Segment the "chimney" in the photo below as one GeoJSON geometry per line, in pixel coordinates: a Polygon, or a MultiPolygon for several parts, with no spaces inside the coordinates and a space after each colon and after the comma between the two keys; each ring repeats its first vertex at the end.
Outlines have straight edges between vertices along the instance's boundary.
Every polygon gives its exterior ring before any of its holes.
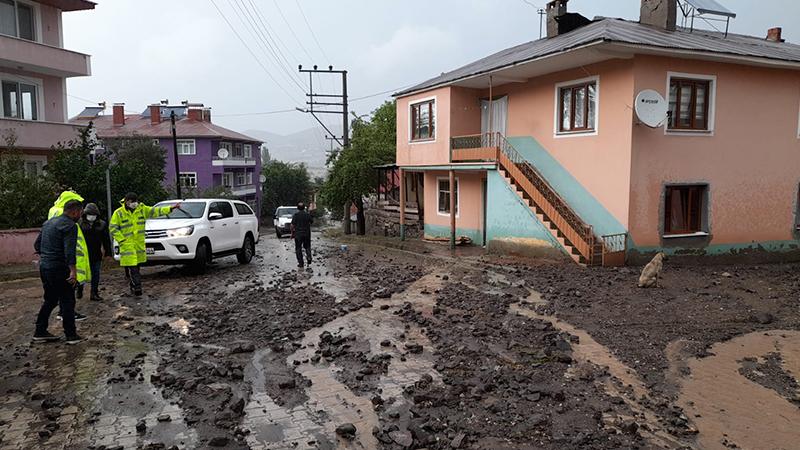
{"type": "Polygon", "coordinates": [[[161,104],[152,104],[149,106],[151,125],[156,125],[160,124],[161,120],[161,104]]]}
{"type": "Polygon", "coordinates": [[[768,29],[766,40],[773,42],[778,42],[778,43],[786,41],[782,38],[782,28],[780,27],[776,27],[768,29]]]}
{"type": "Polygon", "coordinates": [[[188,107],[187,115],[190,120],[201,121],[203,120],[203,110],[200,108],[194,107],[190,107],[189,109],[188,107]]]}
{"type": "Polygon", "coordinates": [[[113,126],[125,126],[125,120],[124,103],[114,103],[112,108],[113,114],[113,126]]]}
{"type": "Polygon", "coordinates": [[[546,4],[547,28],[547,38],[551,38],[557,36],[559,33],[559,27],[556,18],[565,15],[567,12],[567,4],[568,0],[553,0],[546,4]]]}
{"type": "Polygon", "coordinates": [[[676,28],[677,12],[677,0],[642,0],[640,8],[640,23],[654,26],[665,30],[674,31],[676,28]]]}

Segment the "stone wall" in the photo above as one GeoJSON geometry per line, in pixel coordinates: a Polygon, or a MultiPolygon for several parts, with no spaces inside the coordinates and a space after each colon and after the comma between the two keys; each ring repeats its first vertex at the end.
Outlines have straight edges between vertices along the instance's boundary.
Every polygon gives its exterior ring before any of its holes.
{"type": "MultiPolygon", "coordinates": [[[[370,208],[365,211],[366,233],[368,235],[396,237],[400,237],[400,223],[399,212],[378,208],[370,208]]],[[[422,230],[416,212],[406,214],[406,238],[418,238],[422,237],[422,230]]]]}

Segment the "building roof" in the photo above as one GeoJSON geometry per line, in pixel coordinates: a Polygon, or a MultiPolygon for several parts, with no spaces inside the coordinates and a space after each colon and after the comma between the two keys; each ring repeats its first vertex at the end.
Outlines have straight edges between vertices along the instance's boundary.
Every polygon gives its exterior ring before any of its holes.
{"type": "MultiPolygon", "coordinates": [[[[149,116],[145,117],[139,114],[125,114],[125,126],[113,126],[113,114],[108,114],[89,119],[78,117],[71,119],[69,123],[78,124],[87,124],[89,120],[93,121],[98,137],[103,138],[129,137],[133,135],[155,138],[172,138],[170,119],[162,120],[158,125],[152,125],[149,116]]],[[[190,119],[185,116],[176,121],[176,130],[178,138],[196,138],[225,139],[251,142],[260,144],[262,141],[228,129],[207,121],[190,119]]]]}
{"type": "Polygon", "coordinates": [[[780,63],[784,66],[800,68],[800,45],[783,42],[774,42],[758,37],[728,33],[726,37],[724,33],[705,30],[679,28],[673,31],[622,19],[608,18],[596,18],[591,23],[570,32],[551,38],[545,38],[515,46],[498,52],[399,92],[394,96],[402,96],[436,87],[452,84],[460,80],[531,62],[546,57],[567,53],[573,50],[595,44],[609,43],[648,49],[663,50],[683,54],[689,53],[702,56],[744,57],[763,64],[780,63]]]}
{"type": "Polygon", "coordinates": [[[83,0],[35,0],[40,3],[48,5],[59,9],[63,11],[73,11],[86,10],[95,9],[96,3],[91,1],[83,0]]]}

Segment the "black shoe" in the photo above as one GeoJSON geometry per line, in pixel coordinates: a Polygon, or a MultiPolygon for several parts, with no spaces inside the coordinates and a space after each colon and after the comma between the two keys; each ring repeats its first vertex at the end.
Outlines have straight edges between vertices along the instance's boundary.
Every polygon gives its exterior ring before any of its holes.
{"type": "Polygon", "coordinates": [[[33,337],[33,341],[36,342],[51,342],[60,340],[61,339],[57,336],[53,335],[46,331],[42,333],[35,333],[33,337]]]}
{"type": "MultiPolygon", "coordinates": [[[[77,322],[82,321],[87,319],[87,316],[82,314],[78,312],[75,312],[74,316],[75,318],[73,319],[77,322]]],[[[58,320],[63,320],[63,318],[60,314],[56,316],[58,320]]]]}
{"type": "Polygon", "coordinates": [[[65,343],[68,345],[73,345],[77,344],[83,340],[84,339],[77,335],[72,335],[74,336],[67,336],[65,339],[65,343]]]}
{"type": "Polygon", "coordinates": [[[305,265],[301,263],[296,266],[299,268],[303,268],[304,266],[305,265]]]}
{"type": "Polygon", "coordinates": [[[78,285],[75,289],[75,295],[76,299],[82,299],[83,297],[83,291],[84,293],[83,285],[78,285]]]}
{"type": "Polygon", "coordinates": [[[100,295],[99,293],[92,293],[90,297],[90,300],[93,301],[103,301],[103,299],[100,295]]]}
{"type": "Polygon", "coordinates": [[[139,290],[135,290],[133,291],[133,295],[137,297],[141,297],[143,294],[142,290],[140,288],[139,290]]]}
{"type": "Polygon", "coordinates": [[[308,259],[307,264],[307,265],[311,265],[312,264],[312,260],[310,259],[308,259]]]}

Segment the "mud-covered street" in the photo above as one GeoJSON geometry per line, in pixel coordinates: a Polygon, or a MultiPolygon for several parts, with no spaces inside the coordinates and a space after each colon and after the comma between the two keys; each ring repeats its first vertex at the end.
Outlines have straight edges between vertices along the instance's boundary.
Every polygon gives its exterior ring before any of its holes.
{"type": "MultiPolygon", "coordinates": [[[[79,301],[77,309],[90,317],[77,325],[87,341],[75,346],[31,343],[34,317],[41,303],[41,284],[35,279],[0,283],[0,449],[158,449],[162,448],[295,449],[614,449],[625,448],[790,449],[800,443],[800,398],[797,377],[800,372],[800,284],[797,265],[674,267],[667,262],[660,289],[638,289],[638,269],[589,269],[569,264],[490,258],[472,254],[453,259],[440,245],[417,253],[351,241],[344,249],[337,241],[314,234],[314,265],[297,270],[291,241],[263,235],[251,265],[238,265],[235,258],[220,259],[201,277],[177,267],[145,268],[143,298],[129,296],[121,270],[104,273],[103,302],[79,301]]],[[[62,332],[54,314],[49,331],[62,332]]]]}

